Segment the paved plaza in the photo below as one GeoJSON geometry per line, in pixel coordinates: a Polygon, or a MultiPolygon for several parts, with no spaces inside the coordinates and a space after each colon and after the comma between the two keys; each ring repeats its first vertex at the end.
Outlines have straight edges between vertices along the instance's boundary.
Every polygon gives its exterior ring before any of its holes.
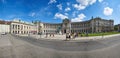
{"type": "MultiPolygon", "coordinates": [[[[19,36],[32,37],[36,39],[42,39],[55,40],[65,40],[66,38],[66,34],[62,35],[54,35],[54,38],[53,36],[49,36],[49,34],[47,38],[46,35],[17,35],[19,36]]],[[[120,34],[116,34],[112,35],[108,35],[102,36],[97,36],[85,37],[77,37],[74,39],[71,38],[71,40],[98,40],[99,39],[100,40],[112,37],[119,36],[120,36],[120,34]]]]}
{"type": "Polygon", "coordinates": [[[109,36],[104,37],[104,39],[102,40],[93,40],[87,41],[77,40],[77,37],[75,41],[73,40],[69,41],[59,40],[52,40],[44,39],[43,41],[43,38],[39,39],[39,40],[35,38],[26,36],[19,36],[7,34],[8,35],[0,35],[0,58],[120,58],[120,36],[119,34],[115,35],[112,35],[108,37],[109,36]]]}

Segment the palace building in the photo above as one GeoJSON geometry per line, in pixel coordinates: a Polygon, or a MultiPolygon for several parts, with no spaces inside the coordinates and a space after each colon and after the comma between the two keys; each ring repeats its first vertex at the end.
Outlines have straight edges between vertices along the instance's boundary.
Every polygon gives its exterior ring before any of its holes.
{"type": "Polygon", "coordinates": [[[35,25],[31,23],[26,22],[19,20],[13,20],[12,22],[11,20],[10,29],[10,33],[13,34],[24,34],[37,33],[37,29],[36,25],[35,25]]]}
{"type": "Polygon", "coordinates": [[[10,23],[12,22],[0,20],[0,33],[10,33],[10,23]]]}
{"type": "Polygon", "coordinates": [[[114,22],[115,21],[111,20],[102,19],[98,17],[94,18],[91,18],[91,19],[87,21],[77,22],[71,22],[71,20],[67,19],[65,19],[61,22],[63,23],[46,23],[38,21],[36,21],[32,23],[26,22],[19,20],[14,20],[9,22],[5,21],[0,21],[0,32],[4,32],[14,34],[36,34],[40,33],[44,34],[49,33],[60,34],[71,33],[75,33],[73,32],[78,33],[93,33],[102,32],[106,32],[113,31],[114,29],[114,22]]]}
{"type": "Polygon", "coordinates": [[[102,19],[98,17],[97,18],[93,18],[87,21],[77,22],[72,22],[68,19],[64,19],[62,23],[49,23],[37,22],[36,24],[38,28],[38,32],[42,32],[43,34],[50,33],[63,33],[61,34],[68,33],[75,33],[73,32],[80,33],[92,33],[103,32],[107,32],[115,30],[114,29],[114,22],[115,21],[111,20],[102,19]]]}

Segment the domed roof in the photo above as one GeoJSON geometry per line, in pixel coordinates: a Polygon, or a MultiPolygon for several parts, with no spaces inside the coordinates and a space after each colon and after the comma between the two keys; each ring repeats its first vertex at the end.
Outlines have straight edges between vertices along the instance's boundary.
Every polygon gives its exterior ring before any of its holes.
{"type": "Polygon", "coordinates": [[[63,23],[69,23],[71,21],[69,19],[65,19],[64,18],[63,23]]]}

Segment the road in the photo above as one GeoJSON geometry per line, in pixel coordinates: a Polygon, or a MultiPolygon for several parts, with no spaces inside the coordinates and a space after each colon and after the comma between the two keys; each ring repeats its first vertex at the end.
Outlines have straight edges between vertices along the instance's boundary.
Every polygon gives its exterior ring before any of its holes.
{"type": "Polygon", "coordinates": [[[36,39],[28,37],[24,37],[16,36],[8,34],[9,35],[4,35],[0,36],[0,58],[120,58],[120,36],[117,36],[113,37],[100,40],[92,40],[76,41],[71,41],[55,40],[50,40],[36,39]]]}

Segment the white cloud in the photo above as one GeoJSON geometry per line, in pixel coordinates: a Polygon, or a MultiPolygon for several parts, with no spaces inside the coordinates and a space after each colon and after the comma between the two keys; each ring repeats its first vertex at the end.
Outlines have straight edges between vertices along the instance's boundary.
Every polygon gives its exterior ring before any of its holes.
{"type": "Polygon", "coordinates": [[[50,0],[48,4],[56,3],[58,1],[54,0],[50,0]]]}
{"type": "Polygon", "coordinates": [[[81,4],[73,4],[74,8],[76,8],[78,10],[82,10],[86,8],[86,6],[82,6],[81,4]]]}
{"type": "Polygon", "coordinates": [[[67,13],[63,13],[67,16],[70,14],[67,13]]]}
{"type": "Polygon", "coordinates": [[[82,13],[78,15],[78,17],[72,19],[71,21],[74,22],[79,22],[83,20],[86,16],[82,13]]]}
{"type": "Polygon", "coordinates": [[[91,5],[95,3],[97,1],[95,0],[89,0],[89,4],[91,5]]]}
{"type": "Polygon", "coordinates": [[[60,9],[58,10],[62,10],[62,4],[60,4],[56,6],[60,9]]]}
{"type": "Polygon", "coordinates": [[[55,19],[59,18],[57,19],[63,19],[68,18],[68,17],[60,13],[56,13],[55,15],[55,19]]]}
{"type": "Polygon", "coordinates": [[[98,0],[100,3],[104,1],[102,0],[98,0]]]}
{"type": "Polygon", "coordinates": [[[95,0],[75,0],[82,5],[87,6],[87,5],[91,5],[97,1],[95,0]]]}
{"type": "Polygon", "coordinates": [[[64,11],[68,11],[72,10],[68,7],[64,9],[66,10],[64,11]]]}
{"type": "Polygon", "coordinates": [[[67,6],[70,6],[70,4],[71,3],[67,2],[67,6]]]}
{"type": "Polygon", "coordinates": [[[85,9],[86,7],[95,3],[97,1],[95,0],[75,0],[80,4],[73,4],[73,7],[79,10],[85,9]]]}
{"type": "Polygon", "coordinates": [[[33,16],[31,17],[35,16],[36,13],[32,12],[34,13],[30,13],[29,16],[33,16]]]}
{"type": "Polygon", "coordinates": [[[113,9],[109,7],[105,7],[104,9],[104,13],[103,11],[104,15],[108,16],[111,15],[112,15],[113,11],[113,9]]]}
{"type": "Polygon", "coordinates": [[[35,14],[36,13],[32,13],[31,16],[34,16],[35,14]]]}
{"type": "Polygon", "coordinates": [[[75,13],[74,11],[72,14],[72,15],[74,18],[76,14],[75,13]]]}
{"type": "Polygon", "coordinates": [[[76,0],[78,3],[85,6],[86,5],[88,5],[88,0],[76,0]]]}
{"type": "Polygon", "coordinates": [[[72,16],[75,17],[76,15],[77,13],[78,15],[78,11],[73,11],[72,16]]]}

